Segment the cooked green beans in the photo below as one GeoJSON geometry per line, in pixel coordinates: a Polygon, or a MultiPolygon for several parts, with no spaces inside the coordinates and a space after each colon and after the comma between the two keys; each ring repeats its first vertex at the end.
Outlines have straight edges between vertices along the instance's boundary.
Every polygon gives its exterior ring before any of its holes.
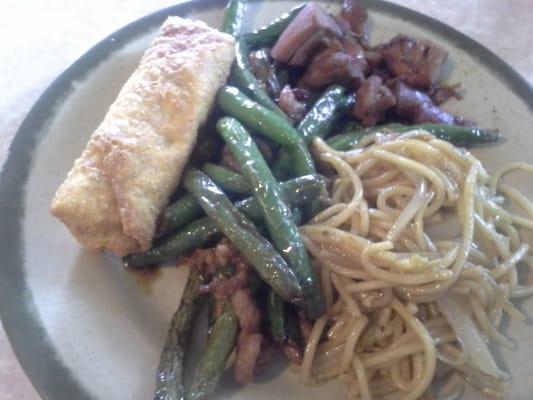
{"type": "Polygon", "coordinates": [[[276,72],[276,68],[270,56],[268,49],[263,48],[252,52],[249,57],[249,65],[252,72],[256,78],[264,87],[269,95],[275,98],[278,97],[282,89],[280,81],[276,72]]]}
{"type": "Polygon", "coordinates": [[[173,259],[184,254],[189,251],[199,247],[214,237],[219,231],[213,222],[206,218],[202,218],[188,224],[181,232],[167,238],[160,239],[149,251],[131,254],[123,258],[125,265],[129,268],[137,269],[154,265],[169,260],[173,259]]]}
{"type": "Polygon", "coordinates": [[[162,213],[158,230],[158,235],[160,236],[184,226],[196,218],[201,216],[203,212],[201,208],[197,203],[193,196],[186,194],[168,206],[162,213]]]}
{"type": "Polygon", "coordinates": [[[203,172],[207,174],[216,184],[224,190],[238,194],[250,194],[251,192],[246,180],[242,175],[228,169],[215,164],[210,163],[206,163],[202,168],[203,172]]]}
{"type": "MultiPolygon", "coordinates": [[[[176,258],[189,251],[202,245],[212,238],[220,232],[213,222],[206,218],[202,218],[189,224],[180,232],[167,238],[160,239],[148,252],[136,253],[125,257],[124,261],[128,267],[135,268],[140,268],[176,258]]],[[[320,196],[325,190],[325,181],[320,175],[308,175],[280,183],[287,200],[291,206],[301,206],[320,196]]],[[[258,204],[253,197],[235,203],[236,208],[254,221],[260,221],[262,217],[258,204]]]]}
{"type": "Polygon", "coordinates": [[[184,186],[196,199],[207,215],[250,263],[261,277],[267,283],[286,301],[297,303],[302,300],[302,288],[297,277],[282,257],[266,239],[260,235],[253,223],[245,217],[204,173],[198,170],[190,169],[184,176],[184,186]]]}
{"type": "Polygon", "coordinates": [[[287,27],[301,10],[305,7],[305,3],[301,5],[297,6],[274,20],[269,24],[254,31],[243,35],[244,40],[249,44],[251,48],[255,48],[273,45],[277,40],[281,34],[287,27]]]}
{"type": "Polygon", "coordinates": [[[244,0],[229,0],[227,5],[221,30],[235,37],[239,36],[243,24],[246,5],[247,2],[244,0]]]}
{"type": "Polygon", "coordinates": [[[251,33],[243,35],[242,39],[238,40],[236,47],[236,60],[232,69],[232,80],[256,101],[276,114],[281,118],[288,120],[286,115],[270,97],[252,73],[250,69],[248,57],[251,49],[266,46],[271,46],[294,18],[305,5],[299,5],[270,23],[270,24],[251,33]]]}
{"type": "Polygon", "coordinates": [[[387,133],[392,132],[404,133],[412,130],[421,129],[427,131],[439,139],[447,141],[455,145],[461,146],[465,146],[495,142],[499,140],[501,136],[497,130],[463,126],[438,124],[403,125],[401,124],[387,124],[373,127],[337,135],[327,140],[328,145],[337,150],[342,151],[350,150],[366,136],[372,134],[383,132],[387,133]]]}
{"type": "Polygon", "coordinates": [[[280,118],[270,110],[253,101],[247,97],[237,89],[229,86],[225,86],[218,92],[218,102],[222,109],[231,116],[236,118],[255,132],[265,136],[277,143],[283,146],[289,147],[294,155],[293,170],[296,176],[309,174],[315,171],[314,163],[305,143],[298,133],[287,120],[280,118]]]}
{"type": "Polygon", "coordinates": [[[156,388],[154,400],[180,400],[185,398],[185,390],[183,380],[183,364],[184,354],[187,347],[192,327],[193,318],[197,313],[199,306],[199,288],[201,284],[201,278],[197,270],[191,269],[186,286],[178,309],[173,316],[164,347],[157,372],[156,388]]]}
{"type": "MultiPolygon", "coordinates": [[[[354,96],[343,96],[345,90],[342,86],[334,85],[325,91],[323,95],[318,99],[299,125],[297,131],[307,143],[311,142],[315,137],[319,137],[323,138],[329,135],[340,117],[346,113],[353,105],[355,101],[354,96]]],[[[277,179],[285,179],[289,176],[290,168],[293,159],[293,155],[291,151],[287,149],[281,149],[278,155],[278,158],[274,164],[273,169],[275,175],[277,179]]]]}
{"type": "MultiPolygon", "coordinates": [[[[194,198],[190,194],[186,194],[168,206],[163,212],[160,219],[158,231],[158,235],[161,236],[165,234],[176,230],[184,226],[195,219],[203,215],[203,211],[194,198]]],[[[240,194],[249,194],[250,191],[243,176],[218,165],[208,163],[204,165],[203,171],[217,184],[225,190],[240,194]]]]}
{"type": "Polygon", "coordinates": [[[249,49],[247,44],[242,40],[238,40],[235,47],[236,53],[236,57],[232,69],[232,80],[258,103],[270,110],[280,118],[288,120],[287,116],[270,97],[250,70],[248,58],[249,54],[249,49]]]}
{"type": "Polygon", "coordinates": [[[270,289],[268,296],[267,311],[269,319],[271,332],[274,342],[279,343],[283,343],[285,340],[285,312],[283,300],[274,292],[270,289]]]}
{"type": "Polygon", "coordinates": [[[235,345],[238,332],[238,319],[230,303],[226,302],[223,313],[216,321],[212,329],[196,370],[190,387],[187,399],[192,400],[199,400],[206,399],[215,389],[225,368],[228,359],[235,345]]]}
{"type": "Polygon", "coordinates": [[[344,96],[345,88],[338,85],[334,85],[326,90],[315,103],[298,126],[297,130],[307,143],[316,137],[323,138],[330,133],[338,118],[344,114],[353,104],[353,96],[344,96]]]}
{"type": "Polygon", "coordinates": [[[297,227],[293,221],[291,212],[286,202],[282,191],[256,145],[244,127],[235,119],[226,117],[221,119],[217,124],[217,129],[226,142],[232,153],[239,163],[243,174],[253,189],[254,197],[260,206],[266,226],[274,243],[296,275],[302,287],[306,310],[311,319],[317,318],[324,312],[325,304],[318,283],[316,274],[310,263],[308,255],[297,227]]]}

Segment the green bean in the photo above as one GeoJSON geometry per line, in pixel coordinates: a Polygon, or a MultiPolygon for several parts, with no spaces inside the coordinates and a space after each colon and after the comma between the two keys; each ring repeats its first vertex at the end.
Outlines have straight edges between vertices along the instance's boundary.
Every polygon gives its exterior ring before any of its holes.
{"type": "Polygon", "coordinates": [[[268,297],[267,311],[270,323],[271,333],[274,342],[279,343],[283,343],[285,340],[285,312],[283,300],[274,292],[270,289],[268,297]]]}
{"type": "MultiPolygon", "coordinates": [[[[186,194],[180,199],[168,206],[162,215],[159,230],[159,236],[178,230],[200,216],[205,215],[202,209],[190,194],[186,194]]],[[[298,206],[307,203],[309,195],[314,195],[318,196],[325,179],[318,175],[307,175],[282,183],[283,190],[298,206]]],[[[259,213],[256,203],[250,198],[236,204],[237,208],[241,209],[248,217],[255,218],[259,213]]]]}
{"type": "Polygon", "coordinates": [[[278,153],[275,161],[272,166],[272,170],[273,174],[278,181],[282,181],[288,179],[291,174],[291,166],[293,162],[293,154],[291,150],[282,148],[278,153]]]}
{"type": "MultiPolygon", "coordinates": [[[[331,131],[340,117],[348,111],[353,105],[355,101],[354,96],[343,96],[345,89],[341,86],[334,85],[327,89],[321,97],[316,102],[298,126],[298,133],[303,137],[306,142],[310,142],[316,137],[326,137],[331,131]]],[[[273,168],[274,174],[278,180],[283,180],[288,177],[293,158],[291,151],[287,149],[281,149],[278,154],[278,158],[274,164],[273,168]]]]}
{"type": "Polygon", "coordinates": [[[302,300],[302,288],[295,274],[289,267],[283,258],[265,238],[260,235],[255,225],[239,211],[235,207],[219,188],[211,181],[209,177],[199,170],[191,169],[184,176],[184,186],[196,199],[207,215],[250,263],[261,277],[267,283],[285,300],[296,303],[302,300]]]}
{"type": "MultiPolygon", "coordinates": [[[[158,231],[158,235],[161,236],[169,232],[179,229],[196,218],[203,215],[203,211],[192,195],[186,194],[168,206],[163,212],[160,218],[158,231]]],[[[204,172],[208,175],[220,186],[225,190],[236,193],[249,195],[250,191],[243,176],[227,169],[207,162],[204,166],[204,172]]]]}
{"type": "Polygon", "coordinates": [[[303,137],[306,142],[312,141],[315,137],[319,137],[323,138],[330,133],[337,120],[353,105],[353,96],[344,96],[345,88],[335,84],[326,90],[315,103],[298,126],[297,131],[303,137]],[[346,99],[350,99],[348,102],[346,99]]]}
{"type": "Polygon", "coordinates": [[[206,163],[202,169],[215,183],[225,191],[232,192],[238,194],[250,194],[251,192],[245,178],[240,174],[215,164],[210,163],[206,163]]]}
{"type": "Polygon", "coordinates": [[[301,224],[303,218],[303,214],[301,210],[298,208],[295,208],[291,209],[294,224],[298,226],[301,224]]]}
{"type": "Polygon", "coordinates": [[[226,302],[223,313],[216,321],[209,336],[208,341],[201,357],[190,387],[187,399],[192,400],[199,400],[206,399],[215,389],[224,371],[228,359],[235,345],[238,332],[238,319],[230,303],[226,302]]]}
{"type": "Polygon", "coordinates": [[[236,37],[240,34],[242,27],[244,19],[246,4],[247,2],[244,0],[229,0],[225,12],[221,30],[224,32],[236,37]]]}
{"type": "Polygon", "coordinates": [[[404,125],[396,123],[387,124],[368,128],[363,128],[345,132],[334,136],[330,138],[326,141],[327,144],[336,150],[348,150],[352,148],[362,140],[366,136],[380,132],[387,133],[393,132],[397,132],[397,129],[401,129],[404,125]]]}
{"type": "Polygon", "coordinates": [[[186,194],[168,206],[163,212],[161,216],[158,231],[158,235],[161,236],[167,233],[180,228],[192,221],[196,218],[202,216],[203,211],[191,194],[186,194]]]}
{"type": "Polygon", "coordinates": [[[281,253],[298,278],[303,291],[306,310],[310,318],[314,319],[319,317],[324,312],[325,304],[318,283],[316,274],[310,263],[308,255],[298,230],[292,219],[292,215],[280,186],[274,177],[259,150],[246,130],[238,121],[232,118],[224,117],[217,124],[217,129],[226,142],[230,150],[240,165],[243,175],[247,178],[250,185],[253,189],[254,197],[260,206],[267,229],[276,247],[281,253]]]}
{"type": "Polygon", "coordinates": [[[225,86],[218,92],[218,103],[225,112],[239,120],[255,132],[267,137],[279,144],[290,148],[294,154],[293,171],[298,176],[314,173],[315,169],[313,161],[305,143],[298,133],[287,120],[280,118],[273,112],[248,98],[241,92],[237,89],[229,86],[225,86]]]}
{"type": "Polygon", "coordinates": [[[364,129],[360,122],[354,119],[350,116],[348,116],[343,119],[336,125],[334,129],[336,134],[342,134],[364,129]]]}
{"type": "Polygon", "coordinates": [[[194,249],[199,247],[216,236],[220,232],[212,221],[207,218],[201,218],[185,226],[183,230],[178,233],[167,238],[163,238],[157,241],[150,250],[144,252],[134,253],[124,257],[123,261],[128,268],[137,269],[155,265],[162,262],[174,259],[194,249]]]}
{"type": "Polygon", "coordinates": [[[296,16],[306,5],[302,4],[291,9],[291,10],[277,18],[267,25],[260,28],[250,33],[243,35],[244,40],[253,48],[263,47],[268,46],[268,47],[272,46],[283,32],[296,16]]]}
{"type": "Polygon", "coordinates": [[[287,342],[292,342],[296,344],[302,343],[301,330],[300,331],[299,317],[296,310],[292,307],[286,307],[285,310],[286,314],[285,325],[285,337],[287,342]]]}
{"type": "Polygon", "coordinates": [[[250,53],[249,60],[250,69],[256,78],[266,90],[269,95],[275,98],[280,94],[282,87],[277,75],[276,70],[269,53],[268,49],[262,48],[250,53]]]}
{"type": "Polygon", "coordinates": [[[427,131],[439,139],[447,141],[455,145],[464,146],[494,142],[500,139],[500,133],[496,130],[462,126],[438,124],[405,125],[399,124],[388,124],[385,125],[373,127],[337,135],[327,140],[328,145],[336,150],[345,151],[350,149],[361,141],[367,135],[384,132],[389,133],[395,132],[402,133],[418,129],[422,129],[427,131]]]}
{"type": "Polygon", "coordinates": [[[183,382],[183,363],[184,355],[188,345],[194,316],[196,315],[199,307],[199,288],[201,284],[201,275],[194,268],[190,272],[186,286],[178,309],[173,316],[164,347],[161,356],[157,372],[156,388],[154,400],[180,400],[185,398],[185,390],[183,382]]]}
{"type": "Polygon", "coordinates": [[[277,105],[270,97],[250,70],[248,57],[249,55],[249,49],[247,44],[243,40],[238,40],[235,48],[236,54],[235,61],[232,67],[232,80],[239,86],[258,103],[270,110],[280,118],[288,121],[288,117],[277,105]]]}
{"type": "Polygon", "coordinates": [[[400,128],[399,132],[404,131],[408,131],[412,129],[422,129],[429,132],[439,139],[447,141],[455,145],[461,146],[465,146],[495,142],[501,139],[501,135],[497,129],[484,129],[477,127],[472,127],[452,125],[432,124],[422,124],[409,127],[400,128]]]}
{"type": "MultiPolygon", "coordinates": [[[[180,232],[170,237],[159,239],[151,249],[146,252],[132,254],[123,258],[127,266],[131,268],[140,268],[152,265],[178,257],[189,251],[202,245],[214,237],[220,232],[213,222],[207,218],[203,218],[196,221],[191,222],[180,232]]],[[[318,175],[308,175],[280,183],[287,200],[291,206],[301,206],[320,196],[325,190],[325,182],[323,178],[318,175]]],[[[236,208],[242,212],[249,218],[255,221],[261,221],[262,215],[258,205],[253,197],[235,203],[236,208]]]]}

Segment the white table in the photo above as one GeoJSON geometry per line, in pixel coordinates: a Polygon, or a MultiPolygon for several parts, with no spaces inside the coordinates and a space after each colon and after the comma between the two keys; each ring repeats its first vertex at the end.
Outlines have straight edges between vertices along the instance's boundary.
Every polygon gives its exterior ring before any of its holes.
{"type": "MultiPolygon", "coordinates": [[[[0,15],[0,49],[1,53],[0,72],[0,167],[4,162],[12,139],[28,110],[51,81],[95,43],[121,26],[150,12],[175,4],[176,0],[130,0],[126,2],[115,0],[92,0],[88,1],[74,0],[3,0],[0,15]]],[[[392,0],[443,21],[477,40],[498,54],[521,73],[533,85],[533,0],[447,0],[392,0]]],[[[38,400],[39,396],[25,376],[15,357],[0,324],[0,400],[38,400]]]]}

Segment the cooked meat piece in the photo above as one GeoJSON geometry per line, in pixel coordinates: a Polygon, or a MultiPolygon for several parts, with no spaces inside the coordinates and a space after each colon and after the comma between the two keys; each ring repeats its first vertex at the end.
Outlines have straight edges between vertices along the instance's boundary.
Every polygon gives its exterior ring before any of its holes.
{"type": "Polygon", "coordinates": [[[242,172],[239,164],[230,150],[227,145],[224,145],[224,146],[222,150],[222,154],[221,165],[235,172],[241,173],[242,172]]]}
{"type": "Polygon", "coordinates": [[[261,346],[261,351],[256,364],[256,369],[257,371],[257,367],[261,367],[265,365],[272,360],[273,354],[274,354],[274,350],[272,344],[267,338],[266,336],[263,336],[261,346]]]}
{"type": "Polygon", "coordinates": [[[451,125],[455,124],[456,120],[454,116],[442,110],[431,102],[424,102],[419,105],[416,110],[414,116],[413,123],[416,124],[430,123],[451,125]]]}
{"type": "Polygon", "coordinates": [[[247,287],[249,281],[251,270],[247,262],[243,261],[242,263],[233,263],[233,265],[236,265],[236,269],[235,274],[230,277],[226,279],[220,277],[216,277],[212,282],[212,292],[215,298],[220,299],[226,299],[234,295],[237,290],[247,287]]]}
{"type": "Polygon", "coordinates": [[[355,118],[359,119],[364,126],[369,126],[373,125],[381,119],[387,110],[388,110],[396,104],[396,100],[391,92],[387,87],[383,85],[380,77],[373,75],[366,80],[356,92],[356,102],[352,110],[352,114],[355,118]]]}
{"type": "Polygon", "coordinates": [[[308,3],[299,13],[280,36],[273,48],[271,54],[275,60],[293,65],[305,65],[318,46],[324,41],[337,37],[341,37],[342,33],[339,27],[333,18],[319,5],[315,3],[308,3]]]}
{"type": "Polygon", "coordinates": [[[249,63],[251,71],[256,78],[263,86],[270,96],[276,98],[278,97],[282,89],[280,83],[276,74],[276,70],[268,49],[259,49],[250,53],[249,58],[249,63]]]}
{"type": "Polygon", "coordinates": [[[293,92],[296,99],[297,100],[301,102],[306,102],[311,98],[311,94],[312,95],[310,91],[303,88],[292,88],[292,92],[293,92]]]}
{"type": "Polygon", "coordinates": [[[395,81],[390,82],[388,86],[391,90],[396,100],[395,112],[400,116],[412,118],[414,116],[420,104],[428,102],[431,103],[431,98],[425,93],[421,91],[413,89],[398,79],[393,80],[395,81]]]}
{"type": "Polygon", "coordinates": [[[365,50],[364,52],[364,56],[368,64],[370,69],[373,70],[376,68],[380,67],[383,61],[383,56],[379,51],[371,50],[365,50]]]}
{"type": "Polygon", "coordinates": [[[289,341],[283,345],[283,351],[288,360],[296,364],[301,364],[303,357],[302,351],[298,345],[292,341],[289,341]]]}
{"type": "Polygon", "coordinates": [[[452,115],[441,109],[433,103],[432,99],[425,93],[421,91],[413,89],[406,84],[397,79],[389,83],[389,87],[392,91],[396,100],[396,104],[395,111],[397,115],[408,118],[413,124],[426,123],[449,124],[463,124],[464,119],[452,115]]]}
{"type": "Polygon", "coordinates": [[[453,97],[457,99],[462,99],[462,93],[460,89],[460,84],[455,85],[447,86],[443,86],[437,85],[431,88],[428,93],[432,100],[435,105],[441,105],[449,99],[453,97]]]}
{"type": "Polygon", "coordinates": [[[246,263],[231,243],[226,239],[222,239],[216,247],[205,249],[196,249],[189,255],[181,258],[180,262],[187,265],[192,268],[196,268],[202,275],[206,279],[210,279],[215,273],[218,268],[226,266],[233,259],[239,258],[246,263]]]}
{"type": "Polygon", "coordinates": [[[442,66],[447,59],[448,53],[433,43],[425,40],[416,40],[403,35],[398,35],[388,43],[382,46],[381,51],[386,63],[388,69],[395,77],[399,78],[412,86],[420,88],[428,88],[437,82],[442,66]]]}
{"type": "Polygon", "coordinates": [[[341,39],[341,43],[343,47],[345,52],[351,56],[354,63],[359,66],[362,72],[366,75],[370,71],[368,63],[366,57],[366,53],[364,49],[354,37],[350,35],[346,35],[345,37],[341,39]]]}
{"type": "Polygon", "coordinates": [[[241,288],[236,290],[234,294],[231,297],[231,302],[238,318],[240,327],[242,332],[251,333],[259,331],[261,319],[261,315],[256,303],[248,289],[241,288]]]}
{"type": "Polygon", "coordinates": [[[362,6],[358,0],[344,0],[342,6],[340,17],[349,24],[352,33],[365,40],[366,40],[366,36],[365,25],[368,15],[366,9],[362,6]]]}
{"type": "Polygon", "coordinates": [[[222,300],[226,299],[230,297],[238,290],[246,287],[247,280],[248,274],[243,272],[244,273],[238,273],[231,277],[227,278],[216,277],[208,284],[200,287],[200,291],[203,293],[212,293],[216,300],[222,300]]]}
{"type": "Polygon", "coordinates": [[[354,62],[359,66],[365,75],[369,72],[369,66],[366,57],[365,52],[365,48],[357,39],[352,33],[351,29],[349,25],[346,21],[339,17],[334,17],[343,34],[342,38],[338,38],[336,41],[331,41],[328,45],[335,44],[333,45],[340,46],[340,50],[341,49],[352,57],[354,62]]]}
{"type": "Polygon", "coordinates": [[[426,93],[412,88],[398,79],[396,79],[388,84],[396,100],[396,104],[395,111],[397,115],[408,118],[410,122],[416,124],[425,123],[469,125],[470,121],[464,119],[453,115],[439,108],[426,93]]]}
{"type": "Polygon", "coordinates": [[[279,97],[278,104],[281,109],[295,122],[300,122],[304,117],[306,113],[306,108],[304,103],[298,101],[297,96],[294,90],[287,84],[282,90],[279,97]]]}
{"type": "Polygon", "coordinates": [[[306,345],[309,339],[312,329],[313,325],[312,324],[306,316],[301,311],[298,313],[299,317],[299,324],[300,332],[304,345],[306,345]]]}
{"type": "Polygon", "coordinates": [[[304,66],[308,64],[313,55],[319,52],[326,47],[329,41],[334,37],[330,35],[325,35],[321,32],[317,32],[306,41],[300,48],[296,50],[294,54],[291,58],[288,64],[291,66],[304,66]]]}
{"type": "Polygon", "coordinates": [[[258,333],[248,334],[250,333],[241,332],[237,341],[236,356],[234,367],[234,376],[237,383],[242,384],[247,384],[252,382],[258,359],[261,353],[261,345],[264,337],[258,333]]]}
{"type": "Polygon", "coordinates": [[[301,84],[314,90],[320,89],[330,84],[337,83],[356,88],[360,86],[364,79],[364,74],[361,66],[356,59],[345,51],[343,45],[338,41],[334,41],[330,46],[314,57],[301,80],[301,84]]]}

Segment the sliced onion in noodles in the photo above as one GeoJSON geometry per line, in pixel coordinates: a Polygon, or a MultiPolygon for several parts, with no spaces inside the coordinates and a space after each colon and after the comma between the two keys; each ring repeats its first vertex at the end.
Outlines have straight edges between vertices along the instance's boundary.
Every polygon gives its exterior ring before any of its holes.
{"type": "Polygon", "coordinates": [[[465,351],[469,356],[469,363],[477,369],[486,374],[498,380],[508,380],[509,378],[507,374],[499,369],[490,352],[486,343],[472,319],[463,305],[464,303],[455,295],[448,293],[437,300],[440,310],[445,316],[461,343],[465,351]]]}

